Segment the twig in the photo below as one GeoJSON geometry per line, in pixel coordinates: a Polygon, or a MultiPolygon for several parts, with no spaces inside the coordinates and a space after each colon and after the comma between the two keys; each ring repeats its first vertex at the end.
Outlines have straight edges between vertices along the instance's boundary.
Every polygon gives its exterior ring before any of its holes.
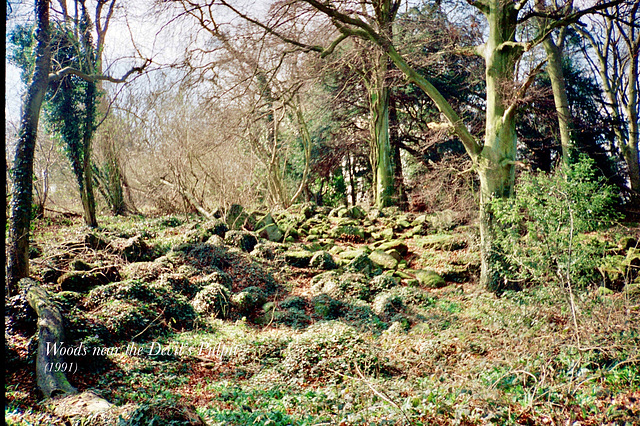
{"type": "Polygon", "coordinates": [[[164,313],[166,309],[167,308],[163,309],[159,315],[153,320],[139,333],[131,338],[132,342],[134,340],[141,335],[151,327],[164,313]]]}

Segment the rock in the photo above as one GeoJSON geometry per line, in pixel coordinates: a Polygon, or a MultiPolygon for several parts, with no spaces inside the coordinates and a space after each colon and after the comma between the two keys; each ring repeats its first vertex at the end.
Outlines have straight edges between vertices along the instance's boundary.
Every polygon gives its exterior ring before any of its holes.
{"type": "Polygon", "coordinates": [[[364,241],[366,237],[363,229],[357,226],[349,225],[342,225],[335,228],[330,231],[330,236],[333,238],[353,242],[360,242],[364,241]]]}
{"type": "Polygon", "coordinates": [[[298,250],[296,251],[289,251],[284,254],[284,259],[286,263],[292,266],[300,268],[304,268],[309,267],[310,261],[314,254],[311,252],[303,250],[298,250]]]}
{"type": "Polygon", "coordinates": [[[239,248],[245,252],[251,252],[257,244],[258,242],[257,238],[251,233],[246,231],[233,230],[226,232],[225,239],[225,243],[231,246],[239,248]]]}
{"type": "Polygon", "coordinates": [[[225,318],[229,315],[230,309],[230,294],[228,289],[222,285],[217,283],[213,283],[208,285],[198,292],[191,303],[195,311],[200,314],[212,314],[219,318],[225,318]]]}
{"type": "Polygon", "coordinates": [[[353,206],[352,208],[348,210],[347,215],[352,218],[358,220],[364,219],[366,217],[366,213],[361,207],[357,206],[353,206]]]}
{"type": "Polygon", "coordinates": [[[282,309],[295,309],[302,310],[306,309],[307,305],[306,301],[303,297],[297,296],[289,296],[279,304],[282,309]]]}
{"type": "Polygon", "coordinates": [[[83,271],[71,271],[66,273],[59,277],[57,281],[62,291],[68,291],[85,292],[96,286],[110,283],[120,281],[121,277],[115,265],[102,268],[97,268],[93,272],[83,271]]]}
{"type": "Polygon", "coordinates": [[[345,269],[350,272],[354,272],[363,273],[370,276],[374,269],[374,265],[369,257],[366,253],[363,252],[358,255],[349,263],[345,269]]]}
{"type": "Polygon", "coordinates": [[[248,213],[241,205],[236,204],[232,204],[229,209],[225,217],[224,221],[230,230],[235,230],[246,229],[251,231],[255,230],[256,224],[257,221],[253,215],[248,213]]]}
{"type": "Polygon", "coordinates": [[[395,250],[402,256],[408,255],[408,247],[406,243],[402,240],[393,240],[380,244],[377,248],[384,251],[395,250]]]}
{"type": "Polygon", "coordinates": [[[397,227],[401,229],[406,229],[411,228],[411,224],[405,219],[401,219],[396,222],[397,227]]]}
{"type": "Polygon", "coordinates": [[[312,306],[313,304],[314,312],[324,320],[330,320],[339,318],[341,314],[342,303],[326,294],[322,294],[315,296],[311,301],[312,306]]]}
{"type": "Polygon", "coordinates": [[[224,287],[230,291],[232,290],[233,282],[230,276],[226,273],[222,271],[216,271],[197,280],[196,283],[200,288],[203,288],[213,284],[218,284],[224,287]]]}
{"type": "Polygon", "coordinates": [[[380,236],[381,234],[381,238],[383,238],[388,241],[393,239],[395,236],[395,234],[392,228],[385,228],[385,229],[381,231],[380,236]]]}
{"type": "Polygon", "coordinates": [[[284,235],[278,226],[274,224],[268,224],[263,227],[258,229],[257,233],[261,237],[270,241],[274,242],[278,242],[282,240],[284,235]]]}
{"type": "Polygon", "coordinates": [[[256,226],[257,232],[259,236],[273,242],[278,242],[282,240],[284,235],[280,229],[269,212],[257,222],[256,226]]]}
{"type": "Polygon", "coordinates": [[[251,286],[244,289],[238,293],[234,294],[231,299],[235,307],[242,313],[249,313],[256,310],[266,302],[267,298],[263,290],[258,287],[251,286]]]}
{"type": "Polygon", "coordinates": [[[379,250],[375,250],[368,255],[369,259],[375,264],[383,268],[388,270],[395,269],[398,264],[398,260],[389,254],[383,251],[378,249],[379,250]]]}
{"type": "Polygon", "coordinates": [[[140,235],[137,235],[128,239],[117,239],[110,242],[109,245],[115,252],[119,254],[129,262],[133,262],[142,260],[148,249],[147,245],[140,235]]]}
{"type": "Polygon", "coordinates": [[[456,213],[452,210],[443,210],[445,211],[436,212],[428,217],[429,222],[431,223],[432,227],[440,231],[445,231],[453,229],[457,225],[456,218],[456,213]]]}
{"type": "Polygon", "coordinates": [[[108,242],[105,237],[95,232],[89,232],[83,235],[83,240],[84,244],[89,247],[95,250],[101,250],[107,247],[109,243],[108,242]]]}
{"type": "Polygon", "coordinates": [[[372,306],[373,310],[377,315],[385,317],[389,317],[397,313],[404,311],[405,306],[403,302],[400,297],[389,292],[384,292],[377,295],[374,299],[372,306]]]}
{"type": "Polygon", "coordinates": [[[207,241],[206,239],[206,244],[221,247],[223,247],[225,243],[224,242],[224,238],[219,235],[212,235],[207,241]]]}
{"type": "Polygon", "coordinates": [[[190,299],[202,288],[199,285],[192,283],[185,275],[177,273],[166,273],[159,276],[158,283],[162,286],[166,286],[175,292],[183,295],[190,299]]]}
{"type": "Polygon", "coordinates": [[[149,282],[155,281],[163,272],[169,272],[167,268],[161,263],[153,261],[155,262],[136,262],[128,264],[123,268],[122,275],[123,279],[138,279],[142,281],[149,282]]]}
{"type": "MultiPolygon", "coordinates": [[[[337,245],[335,249],[335,252],[337,252],[339,258],[346,260],[352,260],[359,256],[363,254],[367,254],[371,252],[372,251],[365,247],[359,249],[353,250],[346,250],[338,251],[341,250],[337,245]]],[[[330,252],[334,252],[333,248],[330,252]]]]}
{"type": "Polygon", "coordinates": [[[338,266],[330,253],[326,251],[318,251],[311,257],[309,265],[310,267],[320,269],[327,270],[336,269],[338,266]]]}
{"type": "Polygon", "coordinates": [[[450,251],[458,250],[466,247],[467,245],[466,241],[463,237],[446,234],[436,234],[413,239],[420,248],[428,249],[450,251]]]}
{"type": "Polygon", "coordinates": [[[384,213],[378,209],[376,208],[371,208],[367,214],[367,218],[372,221],[374,221],[383,217],[385,217],[384,213]]]}
{"type": "Polygon", "coordinates": [[[442,277],[434,271],[428,270],[416,270],[415,273],[416,277],[420,283],[422,285],[429,288],[441,288],[447,285],[446,283],[443,277],[442,277]]]}
{"type": "Polygon", "coordinates": [[[214,235],[224,239],[226,233],[229,229],[226,223],[219,219],[214,219],[206,222],[202,224],[202,228],[203,242],[209,239],[214,235]]]}
{"type": "Polygon", "coordinates": [[[370,291],[372,295],[374,295],[386,290],[388,290],[397,286],[398,286],[399,282],[397,279],[392,276],[385,273],[374,277],[370,282],[370,291]]]}

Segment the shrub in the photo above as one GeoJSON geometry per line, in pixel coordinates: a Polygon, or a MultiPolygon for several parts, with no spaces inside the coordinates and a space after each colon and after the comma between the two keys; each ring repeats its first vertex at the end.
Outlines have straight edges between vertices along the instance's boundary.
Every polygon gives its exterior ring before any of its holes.
{"type": "Polygon", "coordinates": [[[614,189],[601,178],[596,178],[593,160],[583,157],[563,174],[557,172],[551,175],[525,173],[516,187],[515,198],[493,200],[492,206],[498,226],[496,238],[498,247],[504,255],[505,276],[514,281],[540,283],[559,279],[564,283],[569,276],[583,286],[596,279],[596,259],[603,249],[596,239],[584,239],[583,234],[604,228],[617,218],[615,211],[616,197],[614,189]]]}

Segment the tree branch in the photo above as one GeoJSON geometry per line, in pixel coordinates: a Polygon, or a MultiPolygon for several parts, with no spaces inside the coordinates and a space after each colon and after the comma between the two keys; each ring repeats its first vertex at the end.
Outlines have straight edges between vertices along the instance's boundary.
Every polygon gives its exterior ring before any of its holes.
{"type": "Polygon", "coordinates": [[[54,73],[49,74],[48,79],[49,82],[57,81],[68,75],[75,75],[89,82],[104,81],[108,81],[114,83],[124,83],[131,74],[136,73],[141,74],[147,66],[151,63],[151,59],[146,59],[144,64],[140,67],[134,67],[126,73],[120,78],[99,74],[89,74],[82,72],[82,71],[72,67],[66,67],[54,73]]]}

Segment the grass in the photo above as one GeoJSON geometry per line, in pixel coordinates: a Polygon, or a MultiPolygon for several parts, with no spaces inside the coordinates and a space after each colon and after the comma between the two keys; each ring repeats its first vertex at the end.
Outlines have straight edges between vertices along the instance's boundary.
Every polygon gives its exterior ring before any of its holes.
{"type": "MultiPolygon", "coordinates": [[[[135,341],[146,350],[136,356],[121,353],[107,356],[106,371],[97,372],[86,368],[69,380],[80,389],[99,389],[107,400],[118,405],[145,407],[158,402],[191,404],[210,425],[335,425],[482,425],[611,424],[630,425],[640,417],[640,312],[638,301],[616,291],[606,295],[592,289],[575,294],[576,330],[565,290],[552,283],[496,297],[469,280],[440,289],[422,289],[427,295],[407,304],[396,319],[354,314],[355,306],[341,299],[343,314],[331,318],[353,331],[332,334],[332,325],[322,339],[304,331],[321,327],[322,316],[315,313],[309,294],[312,274],[293,268],[282,268],[275,262],[248,261],[246,255],[232,254],[224,266],[237,284],[279,283],[270,300],[279,303],[295,295],[303,301],[294,307],[307,316],[311,325],[293,326],[275,322],[256,326],[249,318],[236,317],[226,320],[203,318],[188,332],[169,324],[162,324],[163,334],[142,336],[135,341]],[[165,348],[180,347],[192,348],[191,352],[148,355],[152,342],[165,348]],[[321,374],[303,374],[291,366],[293,348],[301,366],[322,367],[321,374]],[[394,321],[402,323],[403,327],[389,328],[394,321]],[[214,348],[226,348],[228,352],[220,355],[214,348]],[[371,360],[362,354],[375,357],[375,369],[371,360]],[[337,358],[342,364],[330,363],[337,358]]],[[[59,421],[38,398],[33,375],[34,361],[25,357],[26,339],[9,343],[19,349],[15,372],[7,369],[5,414],[8,424],[55,424],[59,421]]],[[[102,220],[102,233],[123,238],[144,234],[148,245],[167,251],[183,238],[192,222],[174,218],[147,219],[135,217],[102,220]]],[[[36,241],[47,250],[59,245],[66,226],[68,235],[81,235],[81,228],[53,223],[36,225],[36,241]]],[[[414,267],[429,258],[433,265],[445,266],[447,253],[434,249],[422,251],[412,245],[414,267]]],[[[93,262],[108,261],[114,258],[87,250],[75,254],[93,262]]],[[[455,252],[457,257],[469,257],[469,248],[455,252]]],[[[127,337],[110,343],[126,348],[127,337]]],[[[361,308],[371,312],[370,302],[359,301],[361,308]]]]}

